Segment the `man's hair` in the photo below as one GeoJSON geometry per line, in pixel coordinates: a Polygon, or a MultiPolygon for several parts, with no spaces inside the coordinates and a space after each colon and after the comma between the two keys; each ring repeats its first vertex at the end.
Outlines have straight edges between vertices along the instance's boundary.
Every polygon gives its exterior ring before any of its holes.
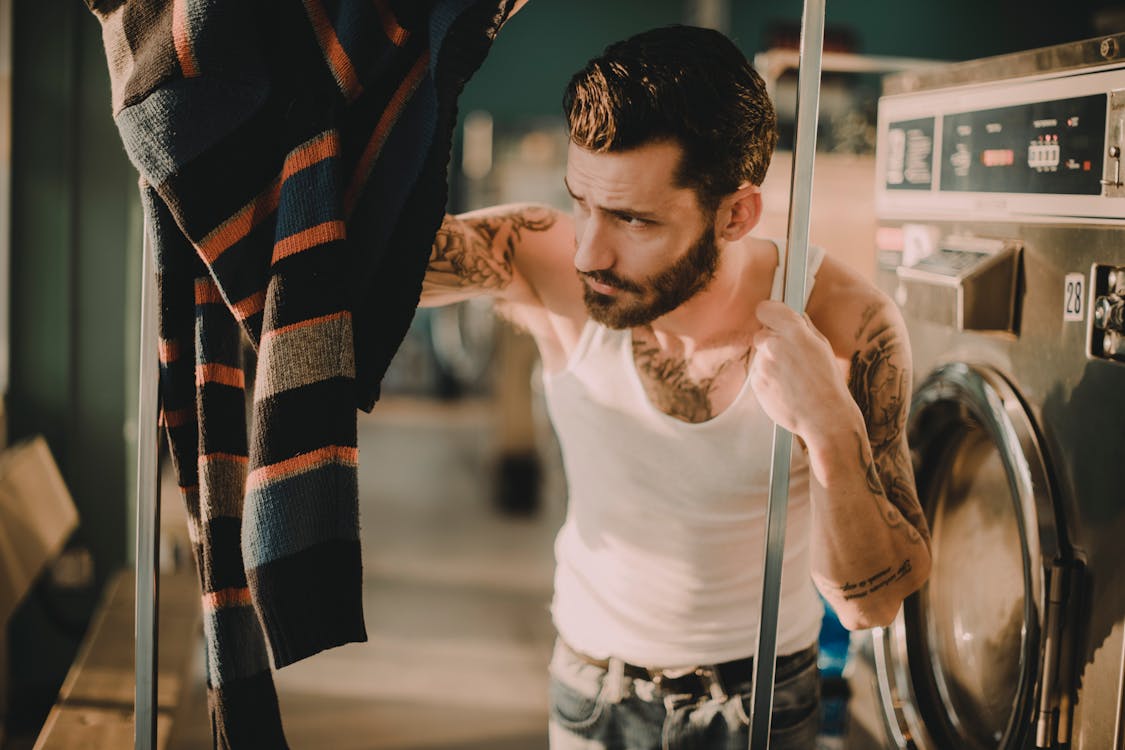
{"type": "Polygon", "coordinates": [[[617,152],[668,139],[682,147],[683,155],[677,174],[677,184],[695,189],[702,207],[713,210],[721,199],[746,181],[759,186],[764,178],[777,140],[776,115],[763,81],[736,46],[723,34],[709,29],[678,25],[652,29],[611,45],[571,78],[562,100],[572,142],[594,152],[617,152]]]}

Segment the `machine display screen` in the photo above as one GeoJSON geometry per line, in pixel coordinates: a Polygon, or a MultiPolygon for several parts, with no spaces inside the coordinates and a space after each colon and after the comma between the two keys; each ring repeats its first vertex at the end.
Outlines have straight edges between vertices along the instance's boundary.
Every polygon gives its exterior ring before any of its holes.
{"type": "Polygon", "coordinates": [[[933,143],[935,128],[935,117],[890,123],[887,136],[888,150],[886,165],[885,184],[888,189],[909,190],[930,190],[933,182],[933,143]]]}
{"type": "Polygon", "coordinates": [[[1100,195],[1105,143],[1106,94],[1095,95],[947,115],[943,118],[940,191],[956,191],[1088,195],[1100,195]]]}

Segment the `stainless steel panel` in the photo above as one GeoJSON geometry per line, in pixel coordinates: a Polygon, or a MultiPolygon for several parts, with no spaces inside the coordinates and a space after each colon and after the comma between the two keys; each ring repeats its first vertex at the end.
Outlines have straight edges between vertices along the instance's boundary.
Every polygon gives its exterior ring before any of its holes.
{"type": "MultiPolygon", "coordinates": [[[[957,624],[921,613],[917,602],[903,610],[913,615],[876,634],[876,664],[893,745],[900,748],[962,746],[1022,750],[1026,747],[1119,748],[1125,744],[1124,632],[1125,590],[1118,581],[1125,562],[1125,493],[1118,478],[1125,461],[1125,364],[1103,356],[1102,338],[1116,336],[1120,314],[1109,275],[1125,265],[1125,87],[1125,33],[1098,39],[887,77],[880,106],[881,153],[896,142],[887,137],[887,122],[1048,102],[1107,95],[1104,148],[1066,166],[1101,178],[1101,188],[1073,195],[1000,181],[967,184],[965,194],[918,190],[876,191],[884,227],[921,224],[930,237],[1004,238],[1021,247],[1010,332],[973,331],[956,323],[932,282],[926,299],[916,274],[897,272],[895,254],[883,246],[876,282],[902,305],[912,344],[916,379],[938,370],[957,379],[958,367],[979,373],[995,394],[980,401],[963,382],[944,393],[930,381],[930,405],[912,417],[911,442],[920,459],[919,484],[933,513],[932,487],[940,487],[948,505],[969,458],[1007,457],[1009,477],[1038,466],[1033,503],[1022,502],[1027,569],[1039,577],[1027,590],[1029,607],[1021,624],[1026,634],[1017,689],[1025,723],[998,744],[992,742],[1001,713],[981,713],[974,695],[987,693],[984,682],[1012,670],[994,665],[992,677],[982,672],[977,691],[964,694],[984,653],[950,641],[947,658],[930,659],[919,646],[927,638],[941,642],[957,624]],[[948,427],[989,414],[989,404],[1000,404],[996,421],[1003,429],[984,429],[997,448],[963,448],[951,465],[938,447],[970,439],[948,427]],[[976,711],[976,739],[952,740],[976,711]],[[915,420],[929,408],[941,417],[928,429],[915,420]],[[997,185],[1013,193],[979,193],[997,185]],[[1034,665],[1027,647],[1034,646],[1038,659],[1034,665]],[[1004,419],[1019,436],[1013,443],[1004,419]],[[947,677],[956,687],[939,685],[947,677]]],[[[937,563],[929,587],[938,593],[958,577],[937,563]]],[[[1027,167],[1039,169],[1037,143],[1058,143],[1058,134],[1031,139],[1027,167]]],[[[998,490],[973,497],[976,515],[988,514],[998,490]]],[[[969,565],[994,557],[997,550],[976,540],[969,565]]],[[[991,526],[979,520],[961,525],[960,537],[970,537],[991,526]]],[[[947,599],[961,625],[974,607],[947,599]]],[[[949,558],[946,542],[935,539],[935,560],[949,558]]],[[[934,152],[946,155],[938,130],[934,129],[934,152]]],[[[1100,124],[1102,115],[1086,112],[1081,122],[1100,124]]],[[[1004,626],[1002,612],[997,621],[979,620],[985,628],[1004,626]]],[[[939,519],[934,534],[943,535],[950,527],[939,519]]],[[[1012,142],[1004,153],[1018,154],[1022,144],[1012,142]]],[[[1065,119],[1067,127],[1079,128],[1078,115],[1065,119]]]]}
{"type": "Polygon", "coordinates": [[[1014,332],[1016,328],[1015,316],[1019,253],[1019,243],[951,237],[930,255],[921,258],[911,266],[901,266],[896,270],[901,282],[896,294],[896,301],[913,316],[962,331],[1014,332]]]}
{"type": "Polygon", "coordinates": [[[884,93],[890,95],[916,92],[953,86],[1034,76],[1046,73],[1058,74],[1090,67],[1120,64],[1125,56],[1125,32],[1087,40],[938,67],[926,70],[910,71],[889,76],[884,79],[884,93]]]}

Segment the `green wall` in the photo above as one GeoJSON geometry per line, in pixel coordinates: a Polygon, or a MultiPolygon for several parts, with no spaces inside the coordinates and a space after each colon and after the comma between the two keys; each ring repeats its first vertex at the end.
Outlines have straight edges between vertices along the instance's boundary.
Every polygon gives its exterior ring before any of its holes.
{"type": "MultiPolygon", "coordinates": [[[[498,120],[560,114],[562,91],[571,74],[609,43],[654,26],[685,21],[687,0],[531,0],[502,30],[482,68],[468,84],[461,101],[462,112],[485,108],[498,120]]],[[[1094,9],[1114,5],[1100,0],[1074,0],[1065,4],[1066,13],[1044,0],[993,0],[989,3],[975,0],[827,0],[827,29],[847,29],[856,43],[856,51],[866,54],[953,60],[971,59],[1093,36],[1089,18],[1094,9]]],[[[786,24],[799,29],[803,0],[729,0],[731,27],[729,33],[748,56],[764,50],[771,29],[786,24]]]]}
{"type": "Polygon", "coordinates": [[[639,0],[606,2],[595,0],[529,0],[526,6],[504,26],[480,70],[468,83],[459,103],[461,113],[481,109],[490,111],[496,119],[560,114],[563,89],[573,73],[610,43],[646,28],[684,21],[684,0],[639,0]]]}
{"type": "Polygon", "coordinates": [[[126,160],[111,115],[107,69],[97,20],[77,0],[41,0],[14,3],[11,282],[11,379],[7,402],[10,440],[42,433],[47,439],[77,506],[81,525],[70,543],[91,550],[96,578],[90,587],[67,591],[40,584],[11,623],[13,722],[31,722],[46,699],[49,708],[107,575],[126,564],[131,532],[129,513],[131,444],[125,433],[136,385],[135,340],[125,302],[136,297],[140,226],[135,172],[126,160]]]}

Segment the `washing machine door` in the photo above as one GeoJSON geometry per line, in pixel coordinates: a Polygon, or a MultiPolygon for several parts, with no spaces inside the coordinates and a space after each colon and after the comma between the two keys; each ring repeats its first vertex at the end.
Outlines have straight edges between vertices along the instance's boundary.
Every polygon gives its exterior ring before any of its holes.
{"type": "MultiPolygon", "coordinates": [[[[923,750],[1012,750],[1034,746],[1039,703],[1050,709],[1051,699],[1042,697],[1041,675],[1051,672],[1054,656],[1044,650],[1057,628],[1057,608],[1050,607],[1049,578],[1061,583],[1058,528],[1046,468],[1032,419],[1010,384],[994,370],[959,362],[941,366],[923,382],[913,402],[909,427],[919,495],[931,527],[933,566],[924,588],[908,599],[894,624],[873,633],[881,707],[893,747],[923,750]]],[[[1042,733],[1049,737],[1054,727],[1044,727],[1042,733]]]]}

